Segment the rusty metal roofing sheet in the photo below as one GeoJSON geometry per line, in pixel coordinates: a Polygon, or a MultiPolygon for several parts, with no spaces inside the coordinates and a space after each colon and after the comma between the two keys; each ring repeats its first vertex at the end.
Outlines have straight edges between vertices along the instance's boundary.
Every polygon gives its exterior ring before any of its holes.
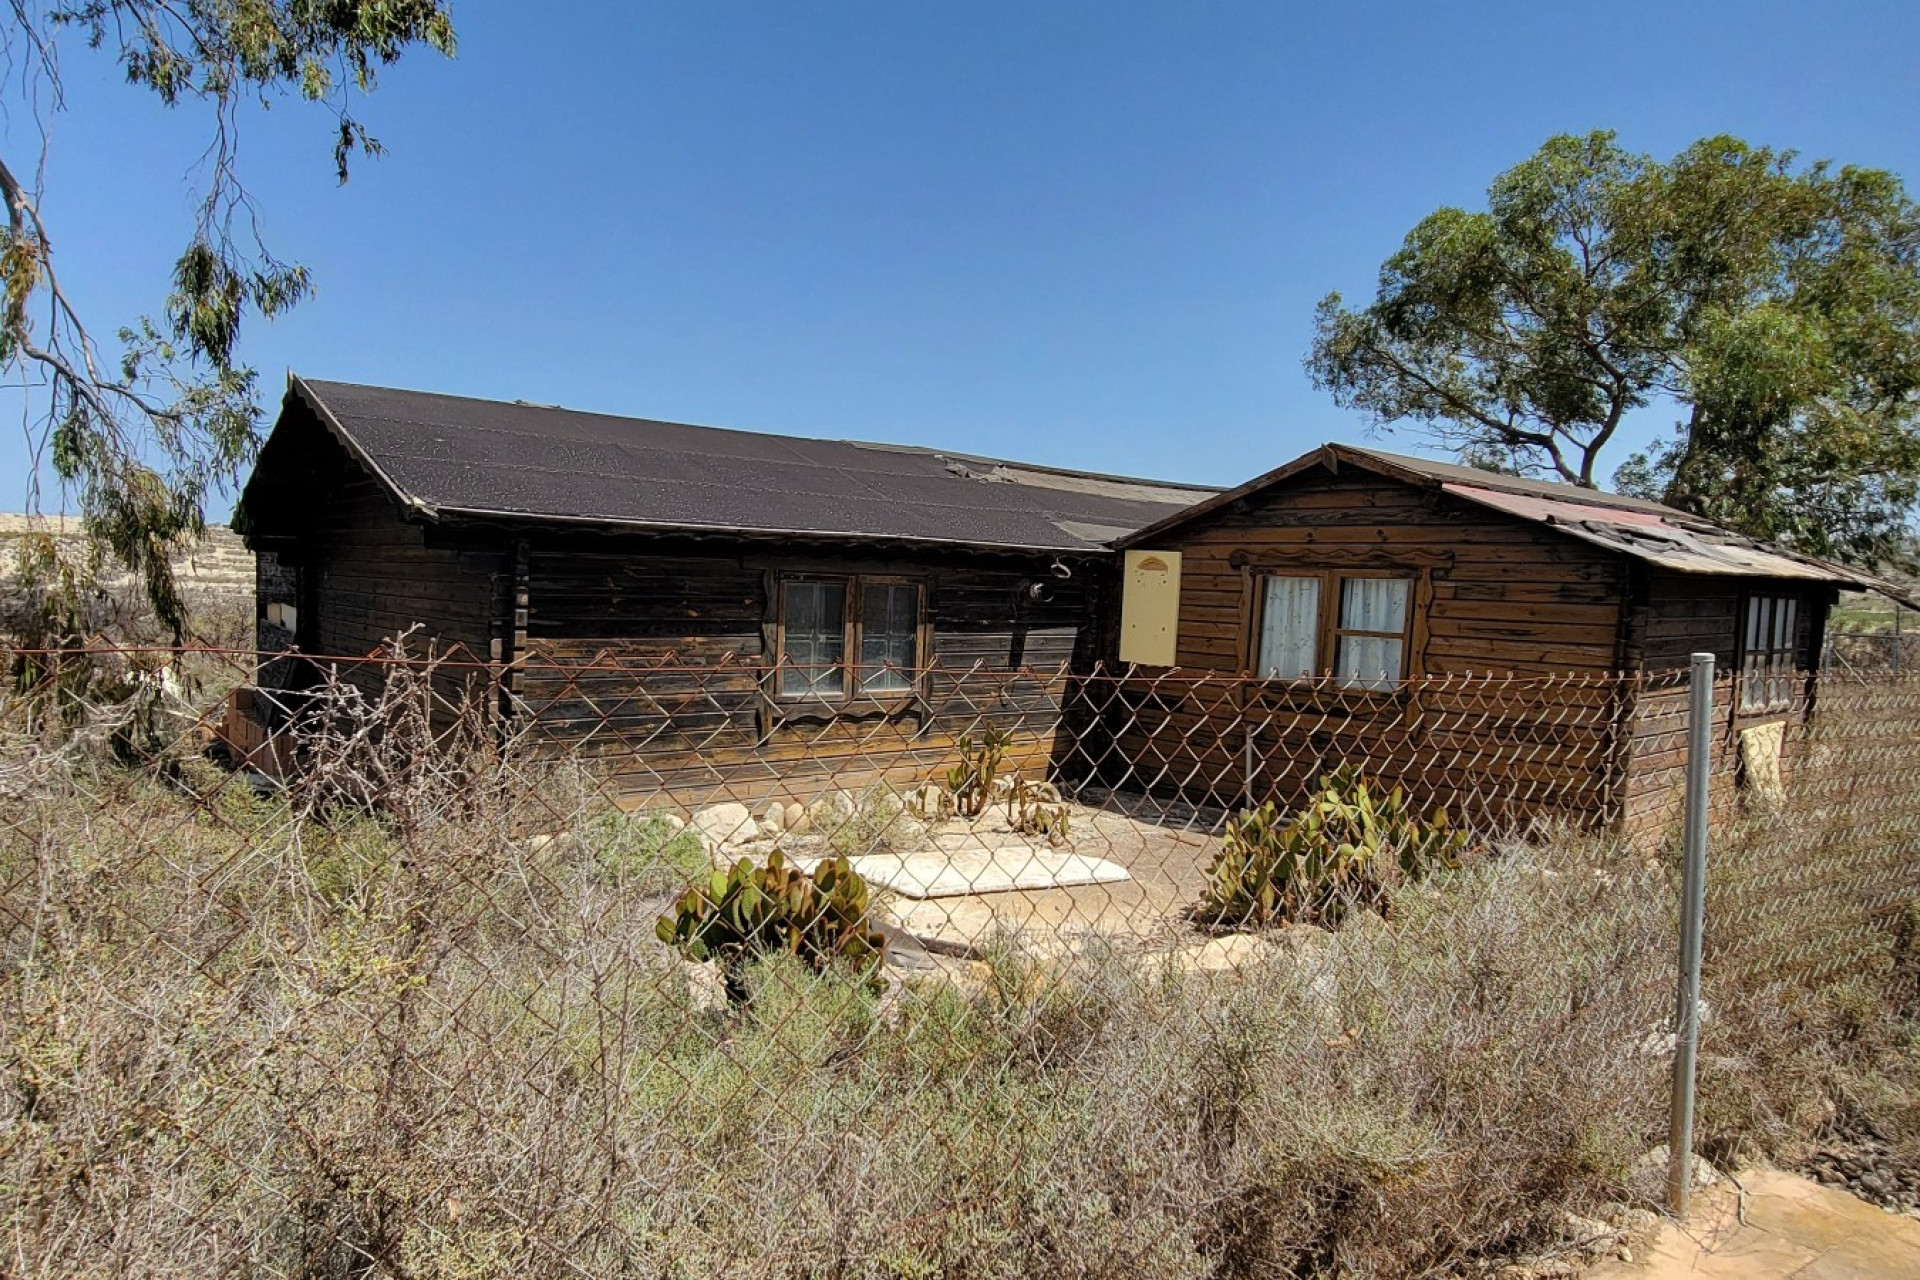
{"type": "Polygon", "coordinates": [[[1547,526],[1584,541],[1676,572],[1728,576],[1785,578],[1842,583],[1866,589],[1884,589],[1880,580],[1841,566],[1771,549],[1717,526],[1662,510],[1632,509],[1586,503],[1574,496],[1552,497],[1512,492],[1459,483],[1442,483],[1444,492],[1547,526]]]}

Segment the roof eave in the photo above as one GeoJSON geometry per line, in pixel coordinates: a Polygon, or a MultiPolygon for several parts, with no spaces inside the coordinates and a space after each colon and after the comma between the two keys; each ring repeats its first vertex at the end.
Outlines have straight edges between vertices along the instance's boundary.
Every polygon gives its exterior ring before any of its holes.
{"type": "Polygon", "coordinates": [[[1090,559],[1109,559],[1113,553],[1108,546],[1099,544],[1028,544],[847,531],[759,528],[588,515],[569,515],[472,507],[432,506],[432,518],[445,523],[460,521],[521,524],[533,526],[554,525],[652,534],[734,538],[748,541],[792,539],[860,545],[880,544],[1025,555],[1068,555],[1090,559]]]}
{"type": "Polygon", "coordinates": [[[1323,465],[1336,474],[1341,463],[1341,446],[1327,443],[1283,465],[1211,498],[1179,510],[1126,536],[1112,540],[1108,545],[1118,550],[1139,546],[1142,542],[1205,517],[1316,465],[1323,465]]]}
{"type": "MultiPolygon", "coordinates": [[[[1337,443],[1327,443],[1214,498],[1188,507],[1108,544],[1118,550],[1130,549],[1205,517],[1318,465],[1337,475],[1342,466],[1349,465],[1389,477],[1418,488],[1449,492],[1472,502],[1477,499],[1436,477],[1402,466],[1369,451],[1337,443]]],[[[1769,554],[1794,562],[1812,571],[1798,577],[1851,589],[1877,592],[1908,607],[1920,609],[1920,599],[1888,580],[1822,559],[1782,549],[1768,548],[1769,554]]],[[[1573,537],[1605,551],[1651,563],[1659,563],[1626,547],[1584,536],[1569,525],[1548,520],[1538,524],[1565,536],[1573,537]]],[[[1700,576],[1762,577],[1770,576],[1731,565],[1724,569],[1666,567],[1700,576]]],[[[1524,519],[1490,502],[1479,505],[1516,519],[1524,519]]],[[[1672,510],[1648,503],[1645,509],[1672,510]]],[[[1685,519],[1687,514],[1674,509],[1673,515],[1685,519]]]]}
{"type": "Polygon", "coordinates": [[[439,521],[442,509],[410,492],[398,483],[351,434],[316,392],[296,373],[289,371],[289,392],[298,395],[328,431],[363,469],[382,486],[407,515],[429,522],[439,521]]]}

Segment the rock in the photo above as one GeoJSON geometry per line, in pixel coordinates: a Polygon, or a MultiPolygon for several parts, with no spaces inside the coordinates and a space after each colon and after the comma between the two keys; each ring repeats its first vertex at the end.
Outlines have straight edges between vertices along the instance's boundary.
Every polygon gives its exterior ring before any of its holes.
{"type": "Polygon", "coordinates": [[[786,829],[786,807],[776,800],[767,804],[757,821],[759,832],[765,836],[777,836],[786,829]]]}
{"type": "Polygon", "coordinates": [[[791,834],[800,834],[805,832],[811,824],[806,807],[798,802],[790,802],[785,806],[784,829],[791,834]]]}
{"type": "Polygon", "coordinates": [[[1560,1230],[1564,1238],[1578,1244],[1610,1243],[1618,1233],[1614,1228],[1599,1220],[1570,1212],[1561,1214],[1560,1230]]]}
{"type": "MultiPolygon", "coordinates": [[[[1669,1149],[1666,1144],[1661,1144],[1644,1153],[1632,1166],[1633,1175],[1638,1179],[1645,1179],[1663,1186],[1668,1173],[1669,1149]]],[[[1713,1187],[1720,1179],[1720,1174],[1707,1159],[1696,1152],[1692,1162],[1692,1180],[1695,1188],[1713,1187]]]]}
{"type": "Polygon", "coordinates": [[[656,819],[664,824],[671,831],[677,832],[687,827],[687,821],[679,815],[670,811],[650,812],[646,816],[656,819]]]}
{"type": "Polygon", "coordinates": [[[1349,911],[1342,920],[1340,926],[1342,931],[1349,931],[1357,935],[1372,935],[1385,932],[1387,927],[1386,921],[1378,912],[1367,909],[1349,911]]]}
{"type": "Polygon", "coordinates": [[[700,963],[681,961],[679,967],[687,982],[689,1004],[696,1011],[723,1015],[731,1011],[723,978],[717,963],[712,961],[700,963]]]}
{"type": "Polygon", "coordinates": [[[1256,964],[1271,955],[1271,949],[1265,941],[1251,934],[1232,934],[1181,948],[1176,954],[1180,967],[1189,972],[1215,973],[1235,971],[1252,964],[1256,964]]]}
{"type": "Polygon", "coordinates": [[[757,825],[745,805],[734,802],[728,802],[698,811],[692,818],[690,826],[710,849],[725,845],[745,843],[758,837],[757,825]]]}

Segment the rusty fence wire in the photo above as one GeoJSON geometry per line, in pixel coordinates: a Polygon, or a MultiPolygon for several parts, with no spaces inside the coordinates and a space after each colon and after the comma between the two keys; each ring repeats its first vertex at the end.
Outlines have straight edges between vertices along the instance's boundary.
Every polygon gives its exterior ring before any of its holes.
{"type": "MultiPolygon", "coordinates": [[[[396,643],[372,656],[324,658],[202,650],[7,651],[13,682],[0,704],[0,1267],[14,1275],[565,1276],[1379,1276],[1479,1274],[1519,1260],[1575,1263],[1620,1248],[1659,1205],[1672,1034],[1685,676],[1435,677],[1368,688],[1131,670],[772,671],[751,663],[488,661],[396,643]]],[[[1772,1078],[1807,1037],[1850,1035],[1845,1018],[1903,1018],[1920,998],[1920,680],[1833,674],[1717,689],[1701,1128],[1714,1158],[1817,1141],[1847,1117],[1799,1114],[1772,1078]]]]}

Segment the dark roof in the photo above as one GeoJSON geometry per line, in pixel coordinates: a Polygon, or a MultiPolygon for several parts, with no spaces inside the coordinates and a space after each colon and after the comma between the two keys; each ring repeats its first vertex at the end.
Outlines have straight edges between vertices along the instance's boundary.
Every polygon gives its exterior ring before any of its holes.
{"type": "Polygon", "coordinates": [[[795,437],[604,415],[520,402],[509,403],[290,377],[289,403],[297,396],[403,504],[422,519],[510,518],[751,535],[876,540],[1063,552],[1102,551],[1112,539],[1211,495],[1214,489],[1032,465],[915,447],[795,437]]]}
{"type": "Polygon", "coordinates": [[[1336,471],[1345,464],[1425,487],[1547,527],[1572,538],[1676,572],[1707,575],[1811,580],[1885,594],[1912,604],[1912,596],[1896,583],[1848,567],[1760,542],[1679,509],[1640,498],[1501,474],[1456,464],[1340,444],[1327,444],[1236,488],[1200,502],[1115,541],[1121,547],[1136,546],[1187,525],[1238,500],[1270,488],[1316,466],[1336,471]]]}

